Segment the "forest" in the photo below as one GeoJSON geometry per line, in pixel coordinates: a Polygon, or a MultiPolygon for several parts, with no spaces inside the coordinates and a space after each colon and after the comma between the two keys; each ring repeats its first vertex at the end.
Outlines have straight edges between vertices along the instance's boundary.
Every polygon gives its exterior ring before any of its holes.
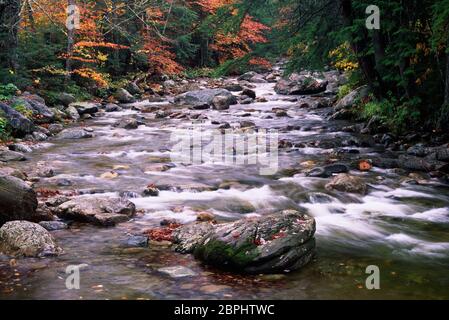
{"type": "MultiPolygon", "coordinates": [[[[0,5],[0,300],[196,300],[449,299],[449,85],[449,0],[1,0],[0,5]]],[[[181,304],[175,313],[210,316],[211,309],[181,304]]]]}
{"type": "Polygon", "coordinates": [[[201,0],[173,1],[28,1],[4,1],[1,5],[1,61],[0,78],[3,98],[16,88],[41,93],[48,103],[55,103],[55,95],[62,90],[84,99],[94,96],[105,98],[125,81],[138,80],[150,88],[156,88],[163,77],[178,76],[192,77],[202,75],[215,77],[268,68],[274,59],[282,56],[289,57],[289,72],[306,69],[321,70],[329,66],[346,72],[351,76],[346,91],[363,84],[369,84],[373,97],[360,107],[364,117],[376,114],[396,129],[404,129],[411,125],[431,129],[443,129],[448,120],[449,82],[448,68],[449,6],[447,1],[290,1],[286,0],[266,1],[201,0]],[[365,23],[367,16],[365,10],[370,5],[381,7],[380,30],[367,30],[365,23]],[[65,24],[73,22],[66,12],[69,5],[76,5],[80,15],[77,19],[80,28],[67,29],[65,24]]]}

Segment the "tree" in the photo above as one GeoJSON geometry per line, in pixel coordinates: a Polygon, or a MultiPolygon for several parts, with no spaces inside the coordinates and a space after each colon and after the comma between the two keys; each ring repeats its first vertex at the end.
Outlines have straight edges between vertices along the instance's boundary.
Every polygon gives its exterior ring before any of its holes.
{"type": "Polygon", "coordinates": [[[19,0],[6,0],[0,2],[0,47],[1,67],[16,72],[19,66],[17,51],[18,43],[18,30],[20,22],[20,13],[22,2],[19,0]]]}

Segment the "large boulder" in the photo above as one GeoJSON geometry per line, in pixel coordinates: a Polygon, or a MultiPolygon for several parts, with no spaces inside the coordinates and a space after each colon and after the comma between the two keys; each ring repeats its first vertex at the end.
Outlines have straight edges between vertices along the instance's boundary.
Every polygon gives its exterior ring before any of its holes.
{"type": "Polygon", "coordinates": [[[215,226],[208,222],[203,223],[199,223],[186,225],[180,228],[174,230],[172,234],[174,243],[176,244],[175,251],[182,253],[193,253],[197,246],[202,240],[205,235],[214,230],[215,230],[215,226]]]}
{"type": "Polygon", "coordinates": [[[367,186],[363,179],[359,177],[354,176],[344,173],[343,173],[334,177],[325,187],[328,191],[335,190],[344,192],[353,193],[366,194],[367,186]]]}
{"type": "Polygon", "coordinates": [[[116,91],[115,98],[121,103],[127,104],[128,103],[132,103],[136,102],[136,100],[133,95],[132,95],[125,89],[121,88],[116,91]]]}
{"type": "Polygon", "coordinates": [[[237,104],[237,100],[235,96],[233,96],[231,92],[225,89],[207,89],[203,90],[190,91],[175,97],[175,103],[181,105],[187,105],[195,107],[205,105],[211,106],[215,97],[220,96],[226,97],[229,101],[231,105],[237,104]]]}
{"type": "Polygon", "coordinates": [[[117,197],[97,196],[79,196],[58,206],[54,211],[60,218],[77,221],[91,223],[102,226],[113,226],[119,223],[127,221],[135,215],[136,209],[133,203],[125,199],[117,197]]]}
{"type": "Polygon", "coordinates": [[[33,122],[14,109],[8,105],[0,102],[0,116],[5,118],[8,122],[8,124],[11,128],[13,132],[13,135],[18,136],[24,136],[33,132],[34,130],[34,126],[33,122]]]}
{"type": "Polygon", "coordinates": [[[254,77],[258,76],[259,74],[253,71],[248,71],[250,72],[247,72],[240,76],[238,78],[239,81],[249,81],[254,77]]]}
{"type": "Polygon", "coordinates": [[[298,76],[292,77],[292,76],[288,79],[282,79],[278,81],[275,88],[276,93],[286,95],[300,95],[315,94],[320,93],[326,91],[328,83],[327,81],[319,80],[314,78],[310,76],[298,76]]]}
{"type": "Polygon", "coordinates": [[[33,118],[36,123],[49,123],[54,121],[55,117],[54,112],[50,108],[46,106],[45,101],[40,97],[36,95],[28,94],[23,95],[16,98],[11,101],[12,105],[19,105],[29,110],[33,113],[33,118]]]}
{"type": "MultiPolygon", "coordinates": [[[[258,218],[244,219],[236,222],[217,225],[204,235],[198,243],[189,246],[193,248],[195,257],[207,264],[253,274],[286,272],[298,269],[309,263],[314,254],[315,244],[314,236],[315,230],[315,221],[310,215],[293,210],[286,210],[279,213],[258,218]]],[[[177,233],[181,233],[182,227],[177,233]]]]}
{"type": "Polygon", "coordinates": [[[32,220],[36,212],[38,204],[36,193],[23,180],[10,176],[0,176],[0,225],[8,221],[15,220],[32,220]]]}
{"type": "Polygon", "coordinates": [[[55,241],[49,232],[40,225],[26,221],[12,221],[3,225],[0,229],[0,251],[7,255],[14,256],[36,257],[53,256],[58,255],[62,252],[62,248],[58,247],[55,241]]]}

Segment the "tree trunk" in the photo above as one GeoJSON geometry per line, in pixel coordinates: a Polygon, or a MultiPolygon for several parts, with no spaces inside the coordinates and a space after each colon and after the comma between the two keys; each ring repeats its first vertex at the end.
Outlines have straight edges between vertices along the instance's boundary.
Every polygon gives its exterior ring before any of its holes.
{"type": "MultiPolygon", "coordinates": [[[[67,29],[68,27],[67,36],[67,48],[66,69],[66,75],[65,80],[67,85],[70,79],[71,79],[72,67],[72,60],[74,44],[75,27],[71,24],[72,22],[73,21],[68,21],[67,29]]],[[[75,0],[68,0],[68,6],[72,6],[75,5],[75,0]]],[[[70,12],[69,11],[68,15],[69,17],[74,13],[70,12]]]]}
{"type": "Polygon", "coordinates": [[[17,72],[18,66],[18,57],[17,53],[18,41],[18,30],[20,22],[20,18],[21,0],[6,0],[4,1],[0,1],[0,52],[1,60],[0,64],[4,67],[17,72]]]}

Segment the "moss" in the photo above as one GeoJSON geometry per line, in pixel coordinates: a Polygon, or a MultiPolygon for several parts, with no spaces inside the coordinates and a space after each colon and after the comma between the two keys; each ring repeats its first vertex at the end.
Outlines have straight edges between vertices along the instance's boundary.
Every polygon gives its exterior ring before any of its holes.
{"type": "Polygon", "coordinates": [[[215,264],[220,265],[226,264],[229,268],[240,268],[248,265],[257,257],[257,253],[253,250],[258,247],[253,243],[248,240],[248,241],[238,247],[227,244],[222,241],[214,239],[212,239],[206,244],[204,244],[197,247],[194,253],[195,257],[200,258],[205,261],[215,264]]]}

